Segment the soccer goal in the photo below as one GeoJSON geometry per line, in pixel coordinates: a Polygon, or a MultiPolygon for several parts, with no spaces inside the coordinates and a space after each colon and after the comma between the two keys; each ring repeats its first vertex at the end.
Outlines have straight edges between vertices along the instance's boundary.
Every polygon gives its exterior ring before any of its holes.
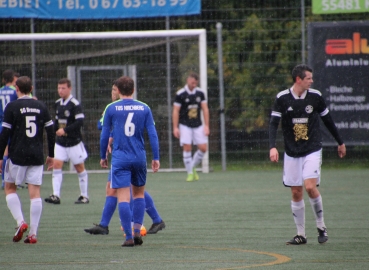
{"type": "MultiPolygon", "coordinates": [[[[112,83],[115,79],[123,75],[131,76],[135,80],[137,99],[148,104],[152,109],[160,142],[162,171],[183,171],[182,152],[178,140],[172,136],[171,114],[173,101],[176,91],[185,85],[186,75],[190,72],[198,72],[200,77],[200,88],[207,94],[207,68],[206,31],[201,28],[191,30],[134,31],[116,32],[98,32],[27,34],[6,34],[0,35],[0,66],[1,70],[11,69],[34,79],[35,95],[52,109],[54,101],[58,98],[57,91],[57,83],[60,78],[69,77],[72,81],[74,88],[74,96],[81,100],[85,115],[83,139],[89,154],[86,164],[87,170],[100,172],[99,163],[99,132],[96,126],[106,105],[112,100],[110,95],[112,83]]],[[[209,157],[208,152],[202,161],[202,172],[209,172],[209,157]]],[[[147,141],[147,158],[151,161],[151,150],[147,141]]]]}

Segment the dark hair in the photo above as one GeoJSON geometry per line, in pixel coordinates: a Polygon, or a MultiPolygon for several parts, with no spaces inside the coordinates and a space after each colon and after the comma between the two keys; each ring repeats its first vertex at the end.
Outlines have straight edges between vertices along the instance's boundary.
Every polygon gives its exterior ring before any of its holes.
{"type": "Polygon", "coordinates": [[[191,72],[190,74],[189,72],[188,78],[192,78],[196,80],[197,82],[199,79],[199,77],[197,73],[191,72]]]}
{"type": "Polygon", "coordinates": [[[29,94],[32,90],[32,82],[30,78],[26,76],[22,76],[18,78],[16,82],[16,86],[18,86],[20,92],[24,94],[29,94]]]}
{"type": "Polygon", "coordinates": [[[67,87],[70,88],[71,86],[71,81],[67,78],[63,78],[59,80],[58,83],[59,84],[67,84],[67,87]]]}
{"type": "Polygon", "coordinates": [[[292,71],[292,76],[293,82],[296,82],[296,78],[298,77],[302,79],[304,79],[306,76],[306,71],[313,73],[312,72],[314,71],[310,67],[304,64],[300,64],[300,65],[295,66],[292,71]]]}
{"type": "Polygon", "coordinates": [[[18,72],[14,72],[14,77],[20,78],[18,77],[20,77],[20,73],[18,72]]]}
{"type": "Polygon", "coordinates": [[[2,79],[4,84],[11,83],[13,82],[14,78],[14,71],[10,69],[6,70],[5,70],[2,75],[2,79]]]}
{"type": "Polygon", "coordinates": [[[118,89],[120,93],[121,94],[125,96],[129,96],[133,94],[134,88],[134,80],[127,76],[123,76],[115,80],[114,84],[118,89]]]}

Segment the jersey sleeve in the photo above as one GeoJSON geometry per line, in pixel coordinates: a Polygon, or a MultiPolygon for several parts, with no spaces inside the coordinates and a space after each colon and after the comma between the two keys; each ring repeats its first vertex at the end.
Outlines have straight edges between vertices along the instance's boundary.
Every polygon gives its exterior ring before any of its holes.
{"type": "Polygon", "coordinates": [[[176,94],[175,99],[173,105],[179,106],[179,108],[182,104],[182,99],[180,95],[176,94]]]}
{"type": "Polygon", "coordinates": [[[100,158],[104,160],[105,158],[106,160],[106,151],[108,146],[109,138],[111,127],[111,118],[109,113],[108,106],[105,110],[102,125],[102,131],[100,135],[100,158]]]}
{"type": "MultiPolygon", "coordinates": [[[[11,109],[8,108],[11,107],[11,103],[7,105],[4,111],[4,116],[2,126],[2,131],[0,135],[0,152],[3,153],[4,153],[6,146],[7,146],[10,135],[10,132],[12,128],[13,118],[14,118],[11,109]]],[[[1,160],[3,158],[1,157],[0,157],[1,160]]]]}
{"type": "Polygon", "coordinates": [[[64,130],[67,134],[70,133],[78,132],[83,126],[84,114],[83,114],[81,105],[79,104],[74,107],[74,112],[75,122],[72,124],[64,128],[64,130]]]}
{"type": "Polygon", "coordinates": [[[52,120],[51,115],[45,105],[44,107],[44,121],[45,125],[44,126],[47,134],[48,148],[48,156],[53,158],[54,156],[55,137],[54,124],[52,120]]]}
{"type": "Polygon", "coordinates": [[[278,127],[281,117],[281,109],[279,105],[279,100],[277,97],[273,105],[269,123],[269,149],[274,148],[276,147],[276,143],[277,131],[278,127]]]}
{"type": "Polygon", "coordinates": [[[153,159],[154,160],[159,160],[159,145],[158,138],[156,130],[155,125],[152,114],[150,109],[148,109],[148,111],[145,123],[145,127],[148,133],[149,138],[152,151],[153,159]]]}

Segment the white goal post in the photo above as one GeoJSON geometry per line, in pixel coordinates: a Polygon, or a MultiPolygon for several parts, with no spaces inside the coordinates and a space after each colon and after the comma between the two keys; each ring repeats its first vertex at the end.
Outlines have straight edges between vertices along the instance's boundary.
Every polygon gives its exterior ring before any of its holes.
{"type": "MultiPolygon", "coordinates": [[[[38,41],[78,40],[82,41],[85,40],[108,40],[127,39],[156,38],[167,38],[167,42],[170,42],[170,38],[192,37],[198,39],[198,66],[200,81],[199,87],[204,91],[206,98],[208,94],[207,91],[208,86],[207,83],[207,50],[206,29],[185,29],[183,30],[168,30],[146,31],[130,31],[98,32],[84,32],[62,33],[40,33],[18,34],[0,34],[0,43],[5,42],[22,42],[29,41],[33,42],[38,41]]],[[[209,172],[209,154],[207,150],[202,162],[202,172],[207,173],[209,172]]],[[[183,168],[168,168],[164,168],[160,171],[183,171],[183,168]]],[[[171,114],[168,114],[168,126],[168,134],[171,134],[172,128],[170,124],[171,114]]],[[[32,68],[35,64],[35,57],[32,56],[32,68]]],[[[168,93],[168,97],[170,97],[170,86],[168,85],[167,89],[168,93]]],[[[172,141],[172,135],[168,136],[168,140],[172,141]]],[[[0,56],[0,60],[5,59],[4,55],[0,56]]],[[[58,61],[58,55],[55,55],[55,61],[58,61]]],[[[14,56],[12,61],[17,60],[16,56],[14,56]]],[[[139,90],[137,98],[140,99],[139,90]]],[[[61,55],[61,58],[65,57],[65,55],[61,55]]],[[[169,104],[168,102],[168,113],[169,111],[169,104]]],[[[62,62],[64,59],[60,59],[62,62]]]]}

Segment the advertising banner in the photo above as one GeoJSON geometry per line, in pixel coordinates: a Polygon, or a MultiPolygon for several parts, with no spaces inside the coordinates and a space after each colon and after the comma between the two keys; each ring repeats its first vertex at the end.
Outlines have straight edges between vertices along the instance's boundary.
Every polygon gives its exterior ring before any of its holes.
{"type": "MultiPolygon", "coordinates": [[[[324,22],[320,23],[310,23],[308,28],[309,58],[309,64],[313,70],[313,88],[322,92],[336,125],[340,132],[346,145],[369,145],[369,46],[368,42],[369,36],[369,22],[324,22]]],[[[325,128],[324,131],[324,145],[336,145],[336,143],[325,128]]]]}
{"type": "Polygon", "coordinates": [[[369,0],[312,0],[312,13],[315,14],[324,14],[345,13],[352,13],[365,12],[369,12],[369,0]]]}
{"type": "Polygon", "coordinates": [[[189,15],[200,14],[201,10],[201,0],[0,0],[0,18],[29,18],[52,19],[108,19],[131,18],[149,17],[172,16],[189,15]]]}

